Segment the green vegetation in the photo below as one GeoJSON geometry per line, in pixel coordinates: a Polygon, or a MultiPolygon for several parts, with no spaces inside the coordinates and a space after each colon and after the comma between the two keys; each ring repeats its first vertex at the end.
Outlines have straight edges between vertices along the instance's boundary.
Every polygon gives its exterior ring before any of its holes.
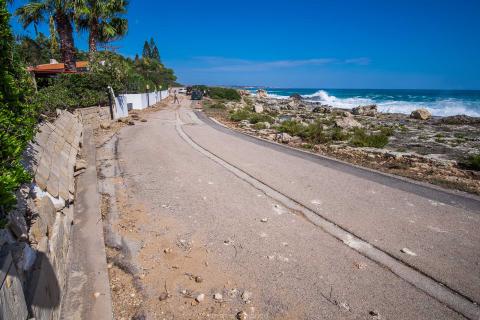
{"type": "Polygon", "coordinates": [[[240,109],[235,111],[230,114],[230,120],[237,122],[243,121],[244,120],[248,120],[252,113],[245,109],[240,109]]]}
{"type": "Polygon", "coordinates": [[[350,138],[350,134],[346,133],[345,131],[340,128],[336,127],[334,127],[331,132],[331,136],[332,140],[337,141],[344,141],[349,139],[350,138]]]}
{"type": "Polygon", "coordinates": [[[293,136],[298,136],[310,143],[314,144],[327,143],[333,141],[344,141],[349,139],[350,135],[339,128],[333,128],[328,131],[324,130],[324,122],[320,120],[315,121],[315,122],[308,125],[305,125],[297,121],[291,120],[289,121],[284,121],[281,125],[277,127],[277,130],[281,132],[285,132],[293,136]]]}
{"type": "Polygon", "coordinates": [[[38,94],[34,96],[33,100],[43,113],[52,114],[56,108],[65,109],[70,109],[100,105],[104,105],[108,102],[107,87],[111,86],[115,93],[135,93],[164,88],[175,83],[176,78],[171,69],[167,69],[158,61],[143,58],[135,61],[114,53],[106,52],[99,52],[93,55],[91,71],[87,73],[71,74],[64,74],[52,79],[38,81],[39,89],[38,94]]]}
{"type": "Polygon", "coordinates": [[[240,101],[241,97],[237,90],[231,88],[213,87],[208,87],[207,90],[208,96],[213,99],[227,100],[230,101],[240,101]]]}
{"type": "Polygon", "coordinates": [[[283,132],[287,133],[292,136],[306,137],[307,128],[308,127],[303,124],[297,121],[293,120],[285,120],[287,121],[283,121],[280,125],[276,127],[279,132],[283,132]]]}
{"type": "MultiPolygon", "coordinates": [[[[23,26],[25,28],[32,24],[36,27],[39,23],[47,21],[52,17],[54,21],[54,26],[60,39],[60,52],[67,71],[76,71],[76,58],[73,31],[73,26],[76,15],[77,16],[75,11],[76,1],[41,0],[31,0],[16,10],[16,14],[23,26]]],[[[52,39],[58,35],[55,34],[51,34],[52,39]]]]}
{"type": "Polygon", "coordinates": [[[270,115],[264,114],[260,114],[249,111],[246,109],[240,109],[235,111],[230,114],[230,120],[237,122],[243,121],[244,120],[248,120],[251,124],[255,124],[261,122],[263,122],[274,123],[274,119],[270,115]]]}
{"type": "Polygon", "coordinates": [[[382,148],[388,144],[389,140],[387,135],[383,133],[375,134],[368,134],[365,129],[357,128],[354,130],[352,138],[350,142],[353,146],[360,147],[367,147],[382,148]]]}
{"type": "Polygon", "coordinates": [[[259,123],[255,123],[253,126],[254,129],[258,130],[262,130],[267,128],[267,124],[266,126],[265,122],[257,122],[259,123]]]}
{"type": "Polygon", "coordinates": [[[395,130],[393,129],[395,128],[387,126],[383,126],[379,128],[379,129],[381,133],[382,134],[388,137],[392,136],[393,135],[395,130]]]}
{"type": "Polygon", "coordinates": [[[465,160],[460,163],[460,166],[464,168],[469,170],[473,170],[480,171],[480,153],[478,153],[478,154],[467,157],[465,160]]]}
{"type": "Polygon", "coordinates": [[[32,85],[31,80],[14,49],[14,39],[9,24],[9,14],[6,8],[6,2],[1,0],[0,5],[0,120],[0,220],[4,218],[5,214],[15,203],[14,193],[21,183],[29,181],[29,175],[24,169],[20,162],[22,154],[29,140],[33,137],[36,118],[34,107],[26,102],[26,98],[32,93],[32,85]]]}
{"type": "Polygon", "coordinates": [[[91,54],[97,52],[97,43],[106,43],[117,39],[125,35],[128,29],[128,21],[122,16],[126,13],[126,9],[128,2],[124,0],[76,0],[74,9],[75,11],[75,22],[78,30],[88,31],[89,35],[88,39],[89,47],[89,51],[91,54]]]}

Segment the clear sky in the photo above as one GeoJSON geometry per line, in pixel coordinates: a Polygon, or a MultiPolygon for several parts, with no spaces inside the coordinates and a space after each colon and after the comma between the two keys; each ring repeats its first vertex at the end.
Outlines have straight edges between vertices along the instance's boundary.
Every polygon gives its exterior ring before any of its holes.
{"type": "MultiPolygon", "coordinates": [[[[165,64],[175,69],[180,82],[187,84],[260,85],[281,87],[344,88],[403,88],[480,89],[480,0],[344,0],[318,1],[310,0],[258,0],[234,1],[222,0],[182,1],[130,0],[128,17],[130,23],[128,36],[115,44],[123,54],[133,56],[141,51],[145,39],[154,36],[165,64]]],[[[86,49],[86,35],[77,37],[77,45],[86,49]]],[[[16,31],[20,31],[18,24],[12,22],[16,31]]]]}

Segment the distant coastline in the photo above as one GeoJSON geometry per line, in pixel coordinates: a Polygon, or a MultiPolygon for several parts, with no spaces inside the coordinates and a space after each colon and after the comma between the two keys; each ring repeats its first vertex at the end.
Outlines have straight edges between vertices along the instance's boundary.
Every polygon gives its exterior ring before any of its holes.
{"type": "Polygon", "coordinates": [[[469,116],[480,117],[480,90],[436,90],[414,89],[332,89],[310,88],[277,88],[265,87],[243,86],[244,89],[254,93],[260,88],[266,90],[270,98],[283,99],[289,98],[293,94],[300,94],[305,100],[313,102],[318,102],[340,108],[350,109],[362,105],[376,104],[380,112],[410,114],[413,110],[424,108],[428,110],[435,116],[449,116],[465,114],[469,116]]]}

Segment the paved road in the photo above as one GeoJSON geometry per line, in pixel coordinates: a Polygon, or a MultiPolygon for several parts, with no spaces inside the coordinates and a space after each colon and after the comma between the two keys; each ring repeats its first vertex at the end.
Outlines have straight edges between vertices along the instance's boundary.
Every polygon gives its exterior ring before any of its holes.
{"type": "Polygon", "coordinates": [[[373,173],[367,172],[266,144],[227,130],[195,115],[184,99],[181,107],[172,107],[150,115],[147,122],[123,129],[119,135],[118,151],[122,172],[131,200],[145,208],[146,215],[139,235],[132,237],[145,248],[136,253],[136,263],[150,272],[145,283],[150,314],[171,315],[202,318],[206,313],[229,318],[241,309],[257,319],[375,319],[377,312],[384,319],[477,319],[480,315],[476,303],[480,301],[480,203],[478,199],[414,185],[373,173]],[[156,298],[167,279],[172,292],[188,285],[179,275],[187,271],[172,271],[170,260],[156,260],[154,266],[148,262],[155,257],[154,241],[173,246],[183,243],[184,238],[194,248],[187,263],[179,268],[194,270],[206,279],[203,283],[191,290],[207,294],[233,287],[253,292],[252,304],[244,305],[240,299],[202,309],[203,304],[185,308],[181,297],[174,296],[169,304],[158,304],[156,298]],[[151,234],[161,230],[163,239],[151,241],[151,234]],[[200,248],[208,253],[208,264],[196,250],[200,248]]]}

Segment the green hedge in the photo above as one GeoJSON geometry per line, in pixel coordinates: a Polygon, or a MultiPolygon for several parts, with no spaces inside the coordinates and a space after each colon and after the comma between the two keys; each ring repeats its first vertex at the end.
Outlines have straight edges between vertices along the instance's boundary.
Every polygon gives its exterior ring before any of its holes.
{"type": "Polygon", "coordinates": [[[0,116],[0,220],[4,218],[5,213],[16,203],[14,193],[21,183],[28,181],[30,177],[23,167],[20,162],[24,149],[33,136],[36,123],[36,115],[33,105],[26,103],[26,97],[32,94],[32,81],[14,50],[14,39],[9,24],[10,15],[7,10],[5,1],[0,1],[0,116]]]}
{"type": "Polygon", "coordinates": [[[238,91],[234,89],[229,88],[215,87],[209,87],[208,90],[208,96],[213,99],[217,99],[233,101],[240,101],[241,97],[238,91]]]}
{"type": "Polygon", "coordinates": [[[95,106],[107,104],[108,100],[107,90],[108,84],[108,79],[103,79],[97,75],[92,73],[86,73],[84,74],[64,74],[55,79],[51,85],[39,90],[33,99],[34,104],[39,106],[41,112],[48,115],[54,114],[56,108],[63,109],[70,109],[95,106]]]}

